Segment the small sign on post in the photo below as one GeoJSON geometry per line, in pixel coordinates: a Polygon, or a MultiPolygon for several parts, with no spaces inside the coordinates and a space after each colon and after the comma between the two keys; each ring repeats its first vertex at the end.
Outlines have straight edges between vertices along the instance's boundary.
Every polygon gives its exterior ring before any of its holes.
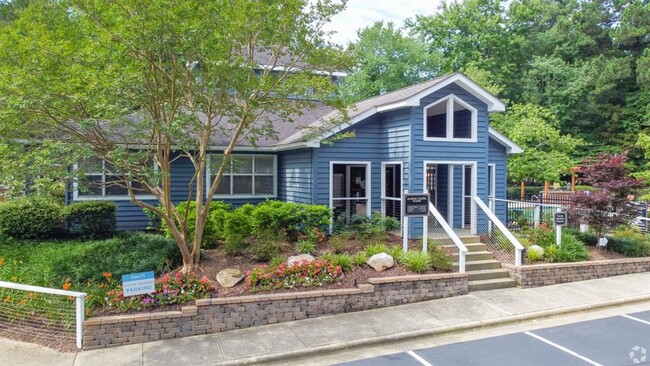
{"type": "MultiPolygon", "coordinates": [[[[405,228],[408,228],[409,217],[415,216],[416,217],[423,217],[423,246],[422,248],[424,253],[427,253],[428,248],[427,247],[428,225],[427,219],[429,210],[429,197],[428,193],[415,193],[409,194],[408,191],[404,191],[403,200],[403,210],[402,214],[405,228]]],[[[403,250],[405,253],[408,249],[408,231],[406,231],[403,246],[403,250]]]]}
{"type": "Polygon", "coordinates": [[[404,195],[404,216],[428,216],[428,205],[429,199],[428,194],[408,194],[404,195]]]}
{"type": "Polygon", "coordinates": [[[155,292],[154,271],[146,272],[127,274],[122,276],[123,293],[125,297],[129,296],[133,296],[155,292]]]}
{"type": "Polygon", "coordinates": [[[566,225],[568,220],[567,213],[565,212],[558,211],[554,213],[554,223],[556,226],[556,243],[559,247],[561,244],[561,236],[562,226],[566,225]]]}

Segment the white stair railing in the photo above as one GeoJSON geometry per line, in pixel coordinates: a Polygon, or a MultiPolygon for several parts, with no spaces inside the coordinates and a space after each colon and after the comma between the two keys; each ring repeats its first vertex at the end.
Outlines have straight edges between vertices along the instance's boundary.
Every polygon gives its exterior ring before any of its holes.
{"type": "Polygon", "coordinates": [[[434,225],[429,225],[429,229],[436,227],[436,223],[440,227],[458,249],[458,254],[459,272],[464,274],[465,270],[465,262],[466,254],[468,250],[462,241],[458,236],[431,202],[429,202],[429,215],[432,215],[435,220],[434,225]]]}
{"type": "MultiPolygon", "coordinates": [[[[481,233],[477,232],[490,248],[495,251],[495,255],[505,254],[506,258],[512,261],[512,252],[514,248],[514,266],[521,266],[523,262],[523,254],[524,247],[518,240],[489,208],[478,196],[474,196],[474,201],[487,218],[487,222],[483,219],[479,219],[478,209],[477,212],[476,222],[477,230],[482,227],[486,231],[485,235],[481,235],[481,233]]],[[[502,257],[498,259],[505,260],[502,257]]]]}

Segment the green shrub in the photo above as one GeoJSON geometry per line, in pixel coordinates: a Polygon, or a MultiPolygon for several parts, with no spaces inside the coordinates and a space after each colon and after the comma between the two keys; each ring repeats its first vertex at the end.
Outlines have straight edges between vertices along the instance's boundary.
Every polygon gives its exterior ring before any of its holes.
{"type": "Polygon", "coordinates": [[[116,207],[113,202],[103,201],[86,201],[82,202],[76,202],[64,208],[64,216],[66,227],[69,233],[86,238],[99,238],[111,236],[115,233],[116,227],[116,207]]]}
{"type": "MultiPolygon", "coordinates": [[[[230,205],[220,201],[213,201],[210,206],[210,211],[205,223],[201,243],[201,247],[205,249],[210,249],[216,247],[219,241],[225,239],[224,221],[227,214],[230,210],[230,205]]],[[[189,204],[185,201],[178,204],[176,207],[181,216],[187,214],[187,219],[188,229],[190,237],[190,242],[194,237],[196,218],[196,204],[193,200],[189,204]]],[[[160,224],[160,228],[167,238],[172,238],[172,233],[167,223],[163,220],[160,224]]]]}
{"type": "Polygon", "coordinates": [[[388,254],[392,256],[395,260],[399,262],[399,259],[401,255],[403,252],[403,248],[399,246],[393,246],[388,248],[389,250],[388,254]]]}
{"type": "Polygon", "coordinates": [[[224,228],[225,242],[223,248],[228,254],[241,254],[247,246],[247,238],[252,237],[253,226],[252,213],[256,207],[250,204],[245,204],[230,212],[225,216],[224,228]]]}
{"type": "Polygon", "coordinates": [[[542,224],[537,227],[526,231],[526,235],[532,244],[542,246],[540,247],[545,248],[556,243],[554,230],[545,224],[542,224]]]}
{"type": "Polygon", "coordinates": [[[624,237],[620,238],[614,237],[609,237],[607,246],[608,250],[611,250],[622,254],[628,257],[642,257],[650,255],[650,244],[644,241],[636,240],[632,238],[628,238],[624,237]]]}
{"type": "Polygon", "coordinates": [[[526,258],[531,262],[535,262],[540,260],[545,257],[544,256],[544,252],[539,250],[534,250],[535,248],[534,246],[532,250],[529,246],[526,251],[526,258]]]}
{"type": "Polygon", "coordinates": [[[366,245],[365,250],[365,252],[367,257],[371,257],[373,255],[381,253],[387,253],[390,251],[386,245],[386,244],[379,242],[375,243],[373,243],[366,245]]]}
{"type": "Polygon", "coordinates": [[[400,262],[407,268],[413,272],[418,273],[422,273],[430,271],[432,268],[432,261],[430,255],[420,251],[408,251],[401,254],[400,258],[400,262]]]}
{"type": "MultiPolygon", "coordinates": [[[[76,283],[81,283],[87,280],[101,280],[103,272],[108,272],[118,279],[122,274],[147,271],[154,271],[158,274],[166,272],[182,263],[179,250],[175,241],[157,235],[134,232],[120,233],[111,239],[84,242],[84,246],[74,251],[62,252],[52,265],[51,274],[55,282],[62,282],[69,278],[76,283]]],[[[61,242],[60,246],[65,246],[67,242],[61,242]]]]}
{"type": "Polygon", "coordinates": [[[445,271],[450,271],[453,267],[453,260],[450,252],[444,249],[434,245],[429,247],[429,255],[431,259],[432,268],[438,270],[445,271]]]}
{"type": "Polygon", "coordinates": [[[278,254],[279,250],[279,246],[277,241],[273,238],[258,238],[255,244],[251,248],[251,253],[254,260],[261,262],[265,262],[269,261],[278,254]]]}
{"type": "Polygon", "coordinates": [[[344,272],[348,272],[352,270],[354,266],[351,255],[346,254],[336,254],[334,260],[334,264],[341,267],[342,271],[344,272]]]}
{"type": "Polygon", "coordinates": [[[349,221],[342,215],[337,217],[334,224],[334,233],[347,232],[354,233],[356,238],[360,240],[365,240],[369,239],[373,241],[380,240],[385,240],[386,232],[393,231],[400,229],[400,221],[391,217],[382,217],[381,213],[377,212],[373,212],[371,216],[360,214],[356,214],[352,215],[349,221]]]}
{"type": "Polygon", "coordinates": [[[328,245],[334,253],[341,253],[345,251],[349,241],[351,239],[349,234],[345,233],[339,233],[334,235],[329,238],[328,245]]]}
{"type": "Polygon", "coordinates": [[[28,239],[52,237],[55,233],[56,228],[61,228],[63,224],[63,207],[60,205],[50,200],[38,197],[31,197],[27,198],[22,198],[0,203],[0,236],[28,239]]]}
{"type": "Polygon", "coordinates": [[[329,224],[331,214],[331,210],[323,205],[316,205],[302,204],[272,200],[268,200],[257,205],[253,211],[253,228],[255,236],[267,236],[271,234],[281,235],[286,239],[290,241],[294,241],[298,238],[299,234],[307,234],[314,228],[320,229],[329,224]]]}
{"type": "Polygon", "coordinates": [[[296,246],[297,251],[302,254],[314,254],[315,252],[316,246],[314,242],[310,240],[304,239],[306,240],[299,240],[296,246]]]}
{"type": "Polygon", "coordinates": [[[279,266],[280,264],[285,263],[286,260],[287,259],[276,255],[270,260],[270,266],[275,267],[279,266]]]}
{"type": "Polygon", "coordinates": [[[621,225],[614,230],[613,237],[617,239],[621,239],[623,238],[638,242],[644,242],[647,240],[645,235],[638,227],[634,226],[625,225],[621,225]]]}
{"type": "Polygon", "coordinates": [[[589,260],[589,253],[584,243],[575,236],[568,233],[565,233],[562,237],[561,245],[559,248],[554,244],[550,245],[546,248],[545,257],[549,262],[575,262],[589,260]]]}
{"type": "Polygon", "coordinates": [[[354,266],[359,267],[363,267],[366,263],[368,259],[368,258],[365,253],[366,252],[359,252],[357,253],[351,257],[352,263],[354,266]]]}
{"type": "Polygon", "coordinates": [[[592,232],[586,232],[582,233],[577,231],[571,230],[566,230],[565,233],[570,233],[570,234],[575,236],[587,245],[590,246],[596,246],[597,243],[599,238],[598,238],[596,234],[592,232]]]}

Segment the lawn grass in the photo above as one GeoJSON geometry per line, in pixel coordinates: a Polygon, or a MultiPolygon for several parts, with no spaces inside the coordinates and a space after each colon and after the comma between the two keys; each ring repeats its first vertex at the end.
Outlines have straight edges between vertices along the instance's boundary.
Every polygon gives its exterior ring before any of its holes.
{"type": "Polygon", "coordinates": [[[103,272],[109,272],[116,278],[122,274],[152,270],[160,274],[178,265],[180,261],[178,250],[174,241],[155,235],[132,232],[130,233],[121,233],[112,238],[101,240],[14,240],[0,237],[0,280],[47,287],[60,288],[66,282],[72,282],[72,289],[82,290],[83,284],[89,280],[101,280],[103,272]]]}

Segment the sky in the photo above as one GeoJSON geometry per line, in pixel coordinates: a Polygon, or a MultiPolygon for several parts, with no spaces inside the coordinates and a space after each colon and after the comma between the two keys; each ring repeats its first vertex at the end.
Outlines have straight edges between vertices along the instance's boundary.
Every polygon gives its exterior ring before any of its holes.
{"type": "Polygon", "coordinates": [[[342,12],[336,15],[327,29],[338,31],[331,39],[337,43],[343,45],[353,42],[357,39],[356,30],[372,25],[376,21],[384,20],[385,22],[391,21],[398,27],[402,26],[404,20],[410,18],[414,19],[416,14],[425,15],[430,15],[434,13],[438,7],[440,0],[348,0],[347,8],[342,12]]]}

